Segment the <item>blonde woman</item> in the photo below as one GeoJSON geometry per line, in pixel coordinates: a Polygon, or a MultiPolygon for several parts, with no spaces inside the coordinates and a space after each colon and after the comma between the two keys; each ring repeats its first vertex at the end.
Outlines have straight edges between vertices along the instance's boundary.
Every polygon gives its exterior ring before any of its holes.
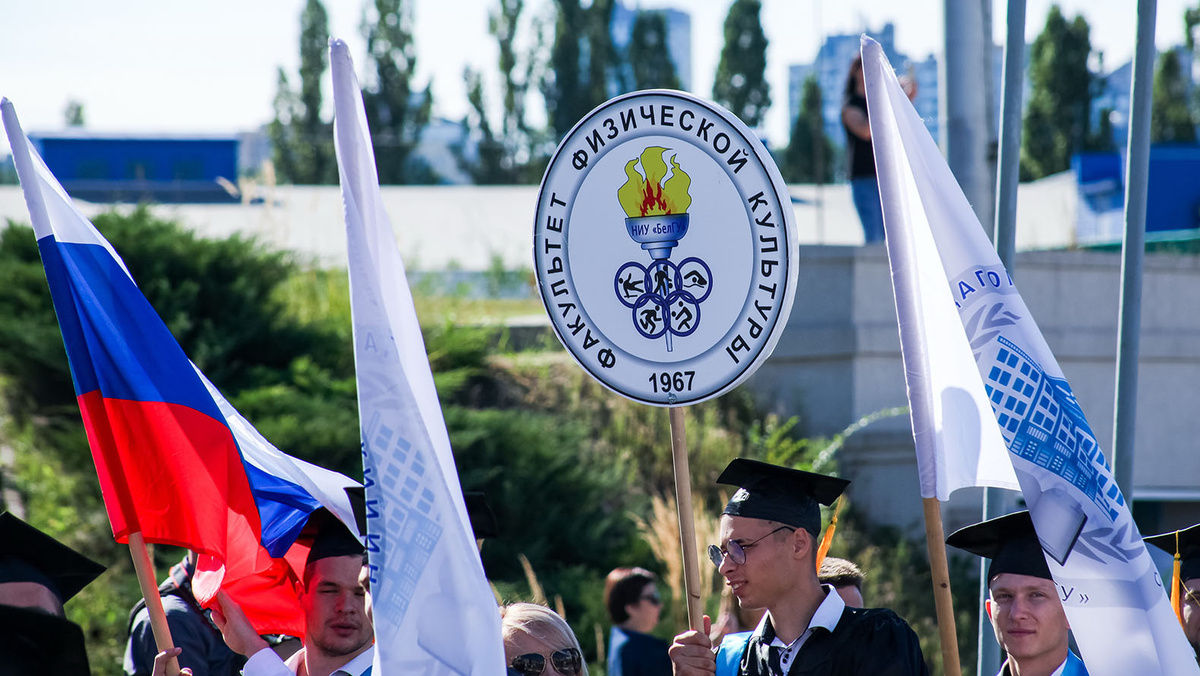
{"type": "Polygon", "coordinates": [[[515,603],[501,607],[502,631],[505,650],[505,660],[511,674],[522,676],[589,676],[579,643],[568,624],[557,614],[544,606],[528,603],[515,603]]]}

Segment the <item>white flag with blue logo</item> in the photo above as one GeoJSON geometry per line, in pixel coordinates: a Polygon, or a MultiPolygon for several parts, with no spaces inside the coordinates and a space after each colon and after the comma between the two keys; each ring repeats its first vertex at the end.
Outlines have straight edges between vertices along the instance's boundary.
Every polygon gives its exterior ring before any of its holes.
{"type": "Polygon", "coordinates": [[[346,221],[355,358],[367,504],[367,534],[376,647],[373,676],[403,674],[497,676],[505,673],[499,614],[473,536],[404,267],[388,217],[384,211],[360,89],[347,48],[339,39],[330,42],[334,90],[336,147],[346,221]]]}
{"type": "MultiPolygon", "coordinates": [[[[964,370],[976,375],[995,417],[989,421],[1003,439],[1087,669],[1092,676],[1127,676],[1131,674],[1200,675],[1195,657],[1171,609],[1167,595],[1104,456],[1058,364],[936,146],[904,92],[878,44],[864,36],[862,48],[869,114],[891,263],[914,266],[927,284],[897,285],[897,306],[949,308],[936,321],[932,314],[917,312],[910,330],[952,344],[966,341],[977,368],[964,370]],[[941,273],[941,279],[930,279],[930,271],[941,273]]],[[[944,353],[929,352],[930,362],[944,358],[944,353]]]]}

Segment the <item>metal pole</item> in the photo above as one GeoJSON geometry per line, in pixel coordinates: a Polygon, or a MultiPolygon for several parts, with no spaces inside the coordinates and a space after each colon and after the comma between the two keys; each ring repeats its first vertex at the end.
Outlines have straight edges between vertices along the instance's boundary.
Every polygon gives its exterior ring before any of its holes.
{"type": "Polygon", "coordinates": [[[1133,478],[1133,460],[1140,337],[1140,313],[1144,251],[1152,81],[1155,52],[1154,38],[1156,18],[1156,0],[1138,0],[1137,34],[1131,88],[1130,122],[1127,151],[1125,208],[1125,229],[1122,250],[1122,284],[1120,300],[1113,444],[1112,456],[1115,480],[1131,505],[1134,493],[1133,478]]]}
{"type": "MultiPolygon", "coordinates": [[[[1024,67],[1026,12],[1026,0],[1009,0],[1007,9],[1002,92],[997,174],[996,203],[993,242],[1001,261],[1011,276],[1015,266],[1015,244],[1017,193],[1019,178],[1019,165],[1024,67]]],[[[986,576],[987,564],[984,560],[980,568],[980,588],[977,674],[991,674],[999,671],[1001,664],[1001,651],[986,616],[985,601],[989,593],[986,576]]],[[[983,516],[985,520],[998,517],[1010,511],[1011,506],[1005,491],[999,489],[987,488],[983,500],[983,516]]]]}
{"type": "Polygon", "coordinates": [[[986,83],[990,69],[984,67],[986,51],[982,34],[984,21],[983,0],[944,0],[945,23],[944,56],[939,68],[942,75],[938,110],[943,122],[943,150],[948,164],[981,223],[989,221],[992,217],[990,180],[987,168],[988,122],[986,83]]]}

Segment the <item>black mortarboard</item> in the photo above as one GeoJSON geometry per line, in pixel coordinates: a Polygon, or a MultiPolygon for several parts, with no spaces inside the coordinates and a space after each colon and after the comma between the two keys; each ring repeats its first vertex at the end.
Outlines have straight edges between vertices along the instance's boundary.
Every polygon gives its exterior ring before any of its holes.
{"type": "Polygon", "coordinates": [[[820,533],[821,521],[818,503],[828,506],[849,486],[849,480],[802,471],[743,458],[735,458],[717,478],[717,483],[739,487],[722,512],[729,515],[775,521],[807,530],[815,537],[820,533]]]}
{"type": "Polygon", "coordinates": [[[1200,523],[1182,530],[1165,533],[1144,538],[1145,542],[1153,545],[1173,555],[1178,553],[1181,559],[1180,572],[1180,578],[1183,582],[1200,577],[1200,523]]]}
{"type": "Polygon", "coordinates": [[[89,676],[90,672],[82,629],[78,625],[65,619],[36,610],[0,605],[0,672],[0,676],[41,676],[47,674],[58,676],[89,676]]]}
{"type": "Polygon", "coordinates": [[[326,510],[316,510],[311,517],[307,528],[315,531],[310,551],[306,560],[306,565],[321,559],[340,556],[362,556],[365,552],[365,548],[359,538],[352,533],[348,527],[326,510]]]}
{"type": "Polygon", "coordinates": [[[945,539],[947,544],[991,560],[987,575],[989,583],[995,576],[1005,573],[1025,575],[1046,579],[1052,579],[1041,545],[1037,537],[1030,514],[1027,509],[961,528],[945,539]]]}
{"type": "Polygon", "coordinates": [[[34,582],[44,585],[54,593],[62,602],[66,602],[105,571],[106,567],[75,551],[8,512],[0,513],[0,582],[34,582]]]}
{"type": "Polygon", "coordinates": [[[471,491],[464,491],[463,496],[475,539],[479,540],[498,536],[499,532],[495,517],[487,502],[483,492],[471,491]]]}

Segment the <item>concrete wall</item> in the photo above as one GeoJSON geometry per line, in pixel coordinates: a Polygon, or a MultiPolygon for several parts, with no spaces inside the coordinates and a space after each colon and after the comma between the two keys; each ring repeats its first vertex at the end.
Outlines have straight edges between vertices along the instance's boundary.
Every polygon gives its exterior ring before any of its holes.
{"type": "MultiPolygon", "coordinates": [[[[799,415],[804,434],[833,435],[865,415],[907,403],[889,269],[884,247],[824,247],[802,247],[798,294],[786,332],[771,358],[748,384],[763,403],[782,415],[799,415]]],[[[1157,502],[1154,519],[1164,528],[1200,521],[1200,372],[1200,257],[1157,254],[1146,257],[1145,270],[1133,499],[1157,502]]],[[[1058,250],[1018,254],[1013,277],[1079,400],[1103,448],[1111,458],[1116,344],[1120,282],[1120,254],[1058,250]]],[[[877,421],[851,437],[839,458],[843,473],[855,481],[849,492],[855,505],[879,521],[914,527],[922,518],[909,420],[906,415],[877,421]]],[[[978,519],[981,490],[962,490],[946,506],[947,530],[978,519]]]]}

